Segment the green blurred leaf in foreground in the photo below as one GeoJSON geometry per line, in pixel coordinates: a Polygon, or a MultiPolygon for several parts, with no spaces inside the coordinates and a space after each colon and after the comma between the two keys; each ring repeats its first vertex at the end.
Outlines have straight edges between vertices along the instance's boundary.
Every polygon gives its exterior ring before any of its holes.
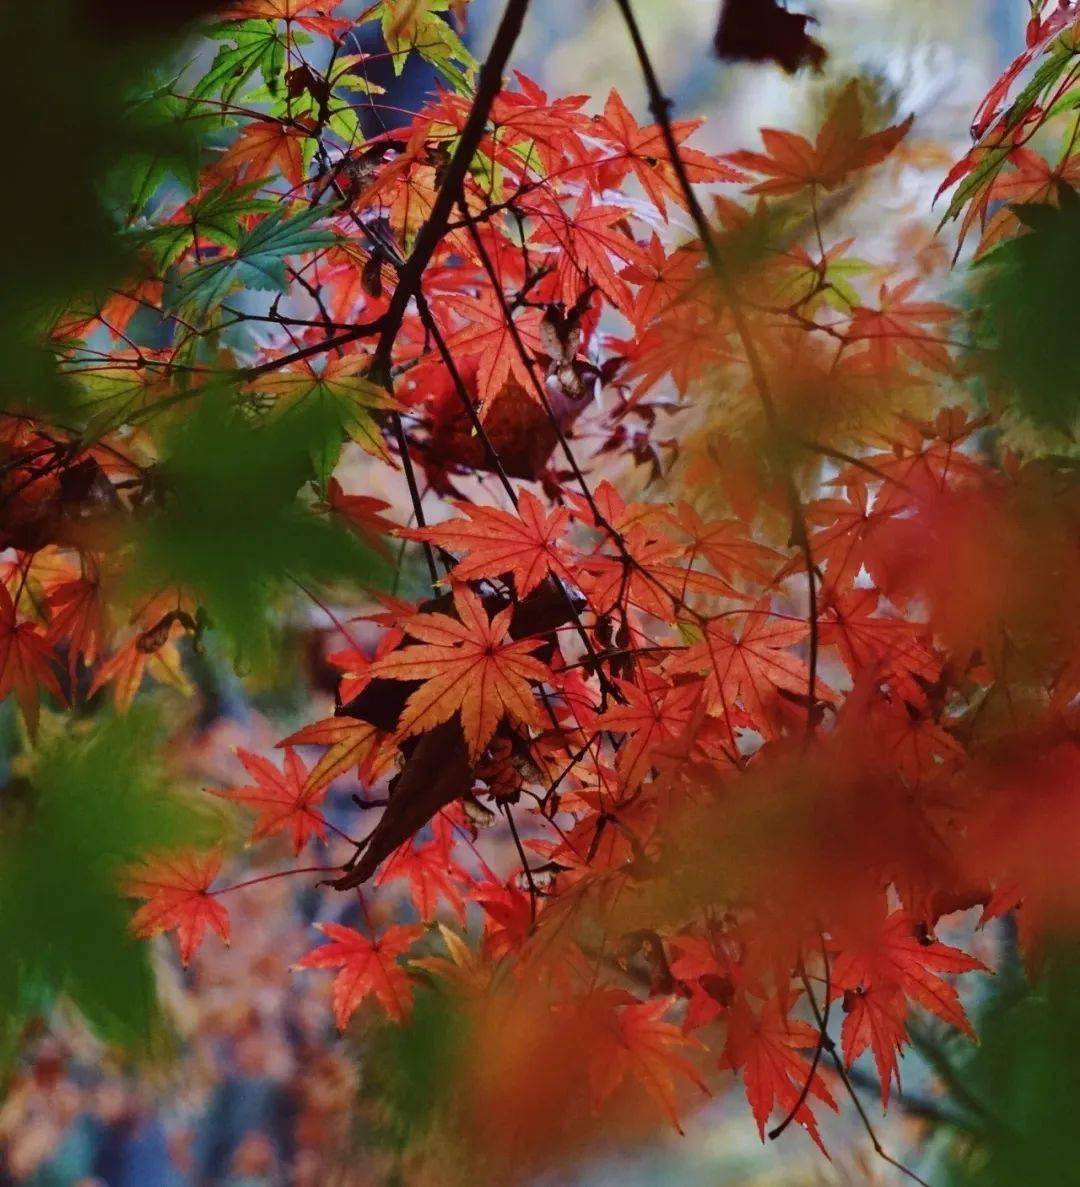
{"type": "Polygon", "coordinates": [[[992,349],[990,373],[1020,415],[1039,427],[1068,431],[1075,428],[1080,404],[1080,309],[1074,290],[1075,278],[1080,271],[1080,197],[1071,189],[1063,188],[1060,208],[1050,205],[1016,206],[1016,213],[1029,230],[986,256],[987,282],[980,296],[992,349]]]}
{"type": "Polygon", "coordinates": [[[965,1084],[978,1099],[993,1101],[995,1118],[984,1124],[980,1138],[959,1156],[952,1181],[955,1187],[1076,1187],[1080,1182],[1080,1164],[1075,1145],[1076,1108],[1080,1097],[1080,950],[1074,945],[1058,952],[1046,962],[1037,985],[1024,991],[1006,995],[991,1005],[979,1026],[980,1043],[963,1072],[965,1084]]]}
{"type": "Polygon", "coordinates": [[[222,631],[244,669],[266,670],[273,660],[273,610],[280,594],[340,579],[361,584],[377,584],[386,579],[386,565],[354,537],[301,501],[301,489],[312,474],[311,454],[317,443],[325,441],[328,429],[319,404],[278,421],[259,415],[248,421],[235,409],[235,392],[207,391],[194,396],[199,406],[164,438],[155,508],[147,508],[139,541],[136,580],[150,593],[172,584],[190,591],[206,611],[212,628],[222,631]]]}
{"type": "Polygon", "coordinates": [[[141,706],[124,718],[100,718],[93,726],[56,719],[43,722],[43,740],[24,773],[18,774],[0,791],[0,947],[0,1039],[9,1051],[26,1019],[47,1010],[60,995],[71,1000],[97,1033],[108,1041],[131,1045],[145,1044],[152,1032],[156,999],[147,946],[129,935],[131,905],[122,896],[117,883],[122,869],[148,851],[212,842],[216,831],[213,817],[196,810],[194,803],[170,789],[157,757],[161,752],[160,728],[154,715],[141,706]]]}

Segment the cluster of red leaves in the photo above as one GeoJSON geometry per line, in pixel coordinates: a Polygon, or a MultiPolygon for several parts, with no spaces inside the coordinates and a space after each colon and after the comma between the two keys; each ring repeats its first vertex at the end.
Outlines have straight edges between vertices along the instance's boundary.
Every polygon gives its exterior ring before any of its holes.
{"type": "MultiPolygon", "coordinates": [[[[283,770],[253,753],[239,756],[255,783],[221,793],[258,813],[251,839],[287,833],[295,853],[328,834],[322,801],[335,778],[389,779],[386,810],[337,875],[338,888],[406,882],[419,923],[360,931],[334,923],[300,968],[337,968],[332,1004],[340,1027],[368,996],[401,1022],[423,977],[470,1001],[543,993],[533,1039],[507,1028],[483,1081],[492,1103],[548,1065],[536,1044],[550,1035],[567,1082],[578,1063],[597,1110],[632,1076],[676,1124],[678,1086],[720,1066],[741,1075],[760,1132],[773,1116],[790,1116],[820,1141],[813,1106],[836,1107],[836,1085],[821,1058],[830,1003],[843,1002],[842,1061],[872,1051],[886,1103],[913,1006],[971,1031],[950,976],[983,967],[933,934],[942,915],[981,904],[986,918],[1020,904],[1029,949],[1071,913],[1039,859],[1065,795],[1042,794],[1044,766],[1073,791],[1080,634],[1067,601],[1079,575],[1080,500],[1070,473],[978,448],[979,422],[955,405],[960,364],[947,330],[955,311],[915,295],[916,281],[899,272],[860,292],[849,239],[826,245],[817,200],[888,156],[911,122],[871,132],[855,84],[838,94],[816,139],[766,129],[763,151],[717,157],[683,146],[696,125],[640,126],[616,93],[592,116],[583,96],[553,99],[524,77],[490,99],[458,194],[444,191],[477,107],[463,96],[442,91],[403,130],[351,147],[326,130],[233,110],[239,137],[206,175],[205,188],[252,179],[266,195],[308,207],[330,193],[323,220],[338,242],[297,256],[294,290],[316,295],[318,319],[274,310],[248,373],[269,399],[288,399],[287,383],[374,373],[394,387],[380,406],[399,429],[368,449],[406,475],[418,524],[393,533],[426,551],[437,588],[420,604],[385,603],[377,652],[354,647],[330,657],[342,674],[334,714],[287,737],[283,770]],[[615,454],[631,473],[652,430],[670,413],[672,389],[709,443],[712,485],[691,482],[687,499],[628,499],[596,471],[615,454]],[[481,853],[478,824],[502,818],[518,864],[496,874],[481,853]],[[440,925],[446,957],[420,948],[440,910],[481,929],[475,946],[440,925]],[[691,185],[741,184],[752,203],[718,196],[709,220],[691,185]],[[309,176],[303,146],[319,131],[323,164],[309,176]],[[1025,800],[1023,828],[1003,841],[1014,800],[1025,800]],[[689,239],[669,222],[676,211],[698,227],[689,239]],[[309,770],[297,749],[322,747],[309,770]]],[[[14,691],[32,727],[40,688],[62,697],[80,664],[125,707],[145,677],[184,681],[176,637],[197,630],[197,595],[170,587],[118,632],[106,592],[123,560],[111,530],[147,473],[130,462],[130,431],[105,433],[89,452],[27,417],[4,420],[5,576],[1,694],[14,691]]],[[[164,857],[133,879],[139,935],[177,928],[185,962],[208,926],[227,938],[227,917],[211,887],[218,859],[164,857]]],[[[161,301],[157,275],[62,334],[105,333],[112,368],[131,373],[133,411],[167,400],[176,356],[206,330],[187,326],[170,353],[132,357],[123,336],[133,305],[161,301]]],[[[371,539],[393,530],[383,503],[330,482],[318,507],[371,539]]],[[[241,4],[233,15],[281,22],[334,38],[333,4],[282,5],[241,4]]],[[[170,264],[185,273],[215,246],[194,232],[170,264]]],[[[1063,5],[1032,46],[1065,28],[1063,5]]]]}

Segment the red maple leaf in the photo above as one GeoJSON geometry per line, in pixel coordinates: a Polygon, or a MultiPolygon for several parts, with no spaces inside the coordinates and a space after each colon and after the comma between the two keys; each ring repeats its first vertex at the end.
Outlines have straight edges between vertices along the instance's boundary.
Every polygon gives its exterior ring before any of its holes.
{"type": "Polygon", "coordinates": [[[389,551],[382,537],[394,533],[399,525],[381,513],[390,509],[390,504],[380,499],[368,496],[346,494],[336,478],[330,478],[327,487],[327,505],[330,511],[341,517],[362,540],[383,556],[389,556],[389,551]]]}
{"type": "Polygon", "coordinates": [[[627,790],[634,790],[647,775],[656,749],[684,733],[692,718],[694,707],[701,695],[701,685],[696,682],[675,687],[661,678],[644,675],[639,685],[617,678],[616,683],[625,700],[625,704],[615,705],[594,722],[594,728],[630,735],[619,749],[616,765],[627,790]]]}
{"type": "Polygon", "coordinates": [[[15,605],[6,587],[0,583],[0,701],[14,693],[31,736],[36,734],[39,716],[39,688],[44,688],[59,700],[63,701],[63,694],[52,667],[54,652],[45,635],[31,622],[17,623],[15,605]]]}
{"type": "Polygon", "coordinates": [[[102,599],[102,590],[99,582],[88,577],[79,577],[55,586],[49,594],[48,603],[50,614],[47,636],[53,646],[65,639],[68,645],[68,672],[73,676],[79,659],[89,666],[95,662],[108,637],[108,622],[107,611],[102,599]]]}
{"type": "MultiPolygon", "coordinates": [[[[649,197],[662,213],[666,213],[666,199],[673,199],[679,206],[685,206],[686,199],[672,163],[661,127],[655,124],[645,127],[639,125],[615,89],[608,96],[602,116],[597,120],[593,130],[612,142],[619,151],[617,156],[601,164],[597,170],[597,189],[604,191],[618,191],[632,171],[649,197]]],[[[703,152],[681,146],[701,125],[703,120],[673,120],[671,127],[676,143],[680,145],[679,156],[687,176],[691,182],[711,183],[746,180],[745,175],[703,152]]]]}
{"type": "Polygon", "coordinates": [[[573,306],[590,284],[597,286],[618,310],[628,315],[634,304],[633,294],[620,275],[625,267],[643,261],[642,251],[623,226],[627,213],[623,207],[602,203],[593,203],[587,195],[583,195],[573,213],[569,215],[558,203],[541,201],[535,197],[524,204],[538,225],[531,242],[549,245],[558,285],[559,298],[568,308],[573,306]]]}
{"type": "MultiPolygon", "coordinates": [[[[715,620],[706,627],[705,638],[667,662],[667,674],[705,673],[710,712],[727,716],[737,700],[750,716],[758,730],[768,737],[774,736],[779,728],[778,695],[780,690],[803,697],[808,693],[809,671],[804,661],[787,649],[807,638],[808,626],[804,621],[771,614],[766,598],[747,614],[742,632],[737,638],[715,620]]],[[[835,700],[835,693],[819,679],[816,685],[816,696],[835,700]]]]}
{"type": "Polygon", "coordinates": [[[226,789],[215,792],[219,796],[252,808],[259,814],[250,839],[254,841],[286,831],[291,832],[294,854],[298,854],[312,835],[326,840],[326,827],[323,815],[312,806],[324,795],[325,784],[309,787],[307,768],[291,747],[285,749],[284,769],[280,771],[268,760],[243,749],[236,751],[240,761],[255,781],[254,785],[226,789]]]}
{"type": "Polygon", "coordinates": [[[818,1031],[808,1023],[788,1017],[797,995],[791,994],[784,1000],[770,999],[758,1010],[753,1009],[745,998],[739,998],[730,1011],[723,1064],[742,1072],[745,1091],[762,1139],[765,1135],[765,1127],[775,1106],[786,1114],[792,1110],[809,1081],[808,1095],[795,1113],[794,1120],[804,1127],[818,1145],[822,1145],[816,1122],[809,1106],[809,1096],[815,1097],[835,1111],[837,1106],[819,1071],[811,1072],[811,1061],[800,1052],[815,1050],[819,1041],[818,1031]]]}
{"type": "Polygon", "coordinates": [[[906,1027],[907,1003],[899,985],[883,981],[868,988],[845,991],[843,997],[844,1020],[841,1035],[844,1059],[849,1066],[869,1047],[872,1051],[880,1082],[883,1108],[887,1108],[892,1080],[900,1089],[900,1076],[897,1058],[907,1039],[906,1027]]]}
{"type": "Polygon", "coordinates": [[[342,0],[236,0],[223,16],[234,19],[260,19],[293,22],[311,32],[332,35],[349,29],[352,24],[351,20],[329,16],[341,4],[342,0]]]}
{"type": "Polygon", "coordinates": [[[918,705],[925,703],[925,694],[919,680],[930,685],[940,674],[941,664],[926,640],[926,628],[894,617],[888,617],[878,612],[880,596],[876,590],[854,589],[848,593],[833,598],[823,607],[819,623],[819,637],[822,645],[834,644],[852,677],[872,669],[880,679],[890,680],[898,693],[911,704],[918,705]]]}
{"type": "Polygon", "coordinates": [[[425,933],[420,925],[390,927],[382,936],[372,939],[351,928],[332,923],[314,925],[332,941],[308,953],[294,967],[298,969],[336,968],[340,970],[335,978],[332,989],[333,1012],[338,1029],[343,1031],[350,1017],[365,998],[373,994],[391,1020],[402,1023],[411,1012],[413,988],[408,972],[397,960],[425,933]]]}
{"type": "Polygon", "coordinates": [[[687,1079],[709,1096],[708,1088],[696,1067],[679,1051],[699,1046],[674,1024],[663,1019],[675,999],[659,997],[641,1003],[620,989],[595,989],[582,1001],[573,1003],[573,1009],[584,1015],[593,1044],[588,1054],[588,1076],[594,1105],[598,1110],[628,1076],[635,1078],[657,1104],[677,1131],[682,1133],[677,1110],[676,1076],[687,1079]]]}
{"type": "Polygon", "coordinates": [[[208,889],[219,873],[222,859],[217,851],[202,856],[191,851],[148,858],[138,867],[128,872],[124,882],[124,892],[130,896],[147,900],[135,913],[131,922],[132,931],[138,938],[149,938],[167,931],[176,930],[182,964],[187,965],[202,941],[207,928],[213,929],[227,945],[230,939],[230,925],[227,911],[208,889]]]}
{"type": "Polygon", "coordinates": [[[454,862],[447,844],[438,838],[419,845],[413,838],[396,850],[382,866],[375,880],[376,887],[397,880],[407,880],[413,903],[421,920],[427,924],[435,918],[440,896],[454,912],[461,923],[465,923],[465,904],[461,883],[468,880],[467,872],[454,862]]]}
{"type": "Polygon", "coordinates": [[[512,574],[517,597],[525,597],[542,582],[549,572],[572,584],[574,578],[557,543],[565,533],[571,515],[563,507],[546,514],[543,504],[530,491],[520,493],[516,514],[480,504],[455,503],[466,516],[431,527],[399,533],[413,539],[430,541],[452,552],[465,554],[452,571],[453,578],[463,581],[512,574]]]}
{"type": "Polygon", "coordinates": [[[942,977],[972,971],[988,971],[982,963],[961,950],[938,942],[921,931],[908,913],[900,909],[888,916],[877,934],[858,937],[854,943],[845,945],[833,964],[831,981],[837,990],[871,989],[877,986],[897,986],[906,997],[972,1037],[974,1033],[954,987],[942,977]]]}

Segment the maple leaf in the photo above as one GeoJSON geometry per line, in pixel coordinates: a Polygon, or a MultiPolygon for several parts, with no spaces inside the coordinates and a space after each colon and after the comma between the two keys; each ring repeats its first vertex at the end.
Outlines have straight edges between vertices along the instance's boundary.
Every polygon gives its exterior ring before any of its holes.
{"type": "Polygon", "coordinates": [[[845,991],[843,997],[844,1020],[841,1035],[844,1059],[849,1066],[869,1047],[872,1051],[881,1086],[882,1108],[887,1108],[892,1081],[900,1088],[900,1076],[897,1058],[907,1040],[906,1026],[907,1006],[900,985],[882,981],[868,988],[845,991]]]}
{"type": "Polygon", "coordinates": [[[593,723],[595,728],[631,735],[619,749],[616,765],[627,790],[635,790],[647,775],[657,748],[684,733],[693,716],[693,710],[701,695],[701,685],[697,682],[676,687],[659,678],[644,676],[639,685],[620,679],[615,681],[626,703],[613,706],[593,723]]]}
{"type": "MultiPolygon", "coordinates": [[[[686,198],[670,157],[660,125],[639,126],[617,91],[611,89],[602,114],[592,129],[608,139],[620,150],[619,155],[601,165],[597,174],[598,188],[607,191],[618,191],[631,171],[636,176],[646,193],[662,213],[666,213],[666,199],[673,199],[681,206],[685,206],[686,198]]],[[[745,180],[745,175],[701,151],[680,147],[679,157],[690,182],[713,183],[745,180]]],[[[679,146],[701,126],[702,120],[672,121],[671,131],[679,146]]]]}
{"type": "Polygon", "coordinates": [[[681,549],[671,541],[657,536],[642,527],[634,526],[625,532],[621,540],[619,556],[613,557],[600,553],[580,558],[577,583],[586,594],[593,608],[604,614],[623,601],[662,620],[671,620],[676,602],[684,602],[689,595],[696,593],[738,597],[737,592],[723,579],[693,568],[681,561],[681,549]]]}
{"type": "Polygon", "coordinates": [[[327,746],[328,750],[308,774],[303,790],[309,794],[328,785],[332,780],[354,767],[369,780],[386,767],[389,758],[384,749],[385,733],[369,722],[343,715],[323,719],[297,731],[279,743],[279,747],[306,745],[327,746]]]}
{"type": "Polygon", "coordinates": [[[86,696],[91,697],[106,685],[112,683],[114,703],[118,711],[123,712],[129,708],[142,683],[145,674],[149,674],[158,682],[174,688],[184,695],[191,695],[192,687],[184,674],[178,646],[172,635],[183,627],[166,615],[168,620],[164,628],[160,624],[134,636],[97,667],[86,696]]]}
{"type": "Polygon", "coordinates": [[[326,840],[326,825],[323,817],[312,805],[322,797],[325,785],[308,788],[307,768],[290,746],[285,751],[284,768],[280,771],[269,761],[249,751],[238,749],[237,755],[244,767],[255,781],[254,785],[218,790],[214,794],[253,809],[259,814],[250,839],[255,841],[289,830],[292,836],[294,854],[298,854],[312,835],[326,840]]]}
{"type": "Polygon", "coordinates": [[[149,858],[128,873],[123,885],[124,894],[148,900],[135,912],[131,922],[132,933],[139,938],[148,938],[176,929],[181,961],[186,967],[201,943],[207,929],[211,929],[228,945],[230,938],[230,924],[226,910],[208,889],[220,871],[222,857],[217,851],[202,856],[192,851],[149,858]]]}
{"type": "Polygon", "coordinates": [[[629,315],[639,332],[657,317],[681,302],[685,303],[688,288],[699,278],[704,256],[703,250],[697,245],[679,245],[669,254],[658,234],[654,232],[647,245],[643,246],[640,261],[630,265],[619,273],[622,279],[637,287],[633,308],[629,315]]]}
{"type": "MultiPolygon", "coordinates": [[[[808,690],[809,671],[803,661],[786,649],[807,638],[808,628],[805,622],[773,615],[765,598],[748,614],[738,639],[715,621],[707,626],[704,639],[694,644],[684,653],[669,660],[666,666],[668,675],[706,672],[706,694],[711,712],[727,716],[738,699],[759,730],[767,737],[775,736],[779,723],[777,703],[779,690],[804,697],[808,690]]],[[[829,700],[835,699],[835,693],[819,679],[816,686],[817,696],[829,700]]]]}
{"type": "Polygon", "coordinates": [[[470,898],[481,906],[485,914],[484,946],[487,956],[494,961],[519,950],[532,928],[532,912],[529,895],[522,890],[512,881],[504,885],[489,881],[476,885],[470,898]]]}
{"type": "Polygon", "coordinates": [[[790,994],[783,999],[771,998],[756,1012],[743,997],[731,1009],[723,1064],[742,1072],[746,1094],[763,1142],[767,1122],[775,1106],[787,1113],[794,1107],[809,1080],[808,1096],[795,1113],[794,1120],[805,1128],[815,1142],[823,1149],[817,1125],[809,1106],[809,1096],[815,1097],[835,1111],[838,1107],[818,1070],[811,1074],[811,1062],[800,1052],[816,1049],[819,1039],[818,1031],[808,1023],[790,1018],[789,1013],[796,995],[790,994]]]}
{"type": "Polygon", "coordinates": [[[352,20],[330,16],[340,5],[343,0],[236,0],[224,15],[230,18],[259,19],[294,23],[313,33],[334,35],[349,29],[352,25],[352,20]]]}
{"type": "Polygon", "coordinates": [[[100,582],[89,577],[78,577],[55,586],[49,593],[48,603],[50,614],[47,635],[49,642],[55,646],[61,640],[67,640],[69,674],[73,676],[79,659],[89,666],[95,662],[108,637],[107,609],[103,602],[100,582]]]}
{"type": "Polygon", "coordinates": [[[335,1021],[339,1031],[343,1031],[350,1017],[365,998],[373,994],[390,1019],[400,1023],[408,1017],[412,1006],[413,988],[408,972],[397,960],[425,933],[420,925],[390,927],[381,937],[372,939],[350,928],[332,922],[314,925],[332,941],[311,951],[295,965],[296,969],[339,968],[332,987],[332,1002],[335,1021]]]}
{"type": "Polygon", "coordinates": [[[925,699],[921,692],[916,702],[905,702],[898,697],[890,699],[878,695],[871,703],[868,723],[872,730],[871,737],[883,760],[913,785],[943,778],[950,774],[965,755],[963,746],[936,721],[914,710],[914,706],[925,699]]]}
{"type": "MultiPolygon", "coordinates": [[[[822,524],[809,535],[810,548],[816,565],[827,569],[827,581],[831,590],[839,592],[853,585],[863,564],[876,583],[880,584],[881,570],[878,553],[874,546],[880,538],[880,529],[897,513],[897,508],[888,506],[879,498],[872,504],[867,485],[860,479],[853,479],[847,486],[847,498],[827,498],[814,501],[807,506],[804,513],[808,525],[822,524]]],[[[787,565],[780,575],[784,577],[797,570],[804,562],[799,558],[787,565]]]]}
{"type": "Polygon", "coordinates": [[[0,701],[14,693],[31,736],[36,735],[39,716],[39,688],[44,688],[61,702],[65,698],[52,668],[54,653],[47,637],[31,622],[17,623],[16,607],[6,587],[0,583],[0,701]]]}
{"type": "Polygon", "coordinates": [[[620,206],[592,202],[588,194],[583,194],[572,214],[568,214],[561,206],[534,198],[524,204],[538,225],[530,241],[550,246],[561,300],[567,308],[573,307],[590,283],[597,286],[618,310],[628,315],[634,306],[634,296],[620,274],[624,267],[642,262],[642,251],[622,226],[628,213],[620,206]]]}
{"type": "Polygon", "coordinates": [[[845,665],[853,677],[866,670],[873,670],[879,678],[892,681],[897,691],[911,704],[920,705],[926,701],[920,681],[931,685],[940,674],[941,663],[925,640],[926,628],[877,613],[881,597],[876,590],[855,589],[846,594],[835,597],[824,607],[819,623],[819,638],[822,645],[832,644],[836,646],[845,665]]]}
{"type": "Polygon", "coordinates": [[[559,508],[547,514],[542,503],[529,491],[520,494],[515,514],[484,505],[461,503],[454,504],[467,517],[448,521],[433,527],[400,532],[412,539],[429,541],[453,552],[466,554],[452,569],[453,577],[461,581],[512,574],[518,598],[526,597],[549,573],[573,585],[574,578],[557,543],[568,527],[570,516],[566,509],[559,508]]]}
{"type": "Polygon", "coordinates": [[[1061,185],[1075,189],[1080,182],[1080,154],[1065,157],[1054,167],[1043,157],[1027,148],[1014,148],[1007,158],[1016,171],[997,175],[980,205],[983,210],[996,202],[1003,202],[1008,204],[995,212],[986,226],[975,254],[977,258],[984,255],[1005,238],[1018,234],[1023,226],[1020,215],[1012,206],[1023,204],[1055,203],[1061,185]]]}
{"type": "MultiPolygon", "coordinates": [[[[526,393],[533,393],[530,370],[522,359],[496,294],[489,289],[483,289],[479,297],[455,296],[452,309],[468,323],[446,339],[446,346],[456,357],[477,359],[477,388],[481,403],[480,414],[483,419],[512,374],[526,393]]],[[[541,310],[529,308],[515,315],[514,324],[522,344],[531,356],[544,350],[540,334],[541,310]]]]}
{"type": "Polygon", "coordinates": [[[211,260],[194,268],[183,277],[176,289],[173,306],[189,305],[204,316],[219,303],[234,284],[260,290],[288,291],[289,283],[284,260],[289,256],[329,246],[336,241],[335,233],[313,227],[326,213],[317,206],[290,217],[284,209],[274,211],[256,224],[238,243],[234,255],[211,260]]]}
{"type": "Polygon", "coordinates": [[[934,371],[950,373],[952,369],[947,343],[941,340],[941,330],[925,329],[927,325],[934,327],[956,320],[956,310],[942,303],[908,301],[908,295],[921,283],[916,277],[893,287],[884,284],[880,287],[878,308],[859,306],[854,310],[846,336],[849,342],[866,342],[866,349],[854,357],[878,374],[889,374],[904,354],[934,371]]]}
{"type": "Polygon", "coordinates": [[[898,987],[906,997],[973,1038],[974,1034],[954,987],[943,979],[943,974],[958,974],[971,971],[988,971],[982,963],[961,950],[941,943],[921,934],[910,914],[900,909],[887,916],[878,934],[858,937],[857,942],[843,948],[833,963],[832,980],[837,989],[867,989],[882,985],[898,987]]]}
{"type": "Polygon", "coordinates": [[[451,67],[455,61],[471,67],[474,63],[472,56],[451,25],[438,14],[448,12],[452,0],[383,0],[378,7],[381,12],[383,37],[392,59],[395,73],[399,76],[403,71],[410,52],[415,51],[443,73],[451,82],[467,86],[465,76],[451,67]]]}
{"type": "Polygon", "coordinates": [[[383,511],[390,510],[390,504],[380,499],[362,495],[346,494],[336,478],[331,477],[327,485],[327,498],[326,505],[330,511],[344,519],[350,528],[367,544],[382,555],[389,556],[389,551],[382,537],[395,532],[400,525],[382,515],[383,511]]]}
{"type": "Polygon", "coordinates": [[[447,845],[437,839],[421,844],[411,839],[394,852],[383,865],[374,882],[379,887],[396,880],[406,880],[409,884],[411,898],[421,921],[427,923],[434,919],[440,895],[454,912],[461,923],[465,923],[465,903],[460,883],[467,878],[466,872],[453,861],[447,845]]]}
{"type": "Polygon", "coordinates": [[[459,618],[437,613],[420,613],[409,618],[401,624],[409,636],[422,640],[421,645],[409,646],[380,659],[372,667],[372,675],[395,680],[422,681],[422,686],[410,695],[397,724],[400,737],[429,731],[458,712],[472,762],[476,763],[504,716],[538,728],[542,725],[530,681],[543,682],[554,679],[548,667],[529,654],[544,644],[542,639],[507,640],[513,608],[509,607],[490,620],[479,598],[463,585],[454,588],[454,605],[459,618]]]}
{"type": "Polygon", "coordinates": [[[520,167],[521,161],[537,165],[543,174],[551,175],[559,169],[567,158],[576,161],[588,160],[589,154],[582,141],[582,135],[591,132],[594,123],[580,110],[588,101],[588,95],[561,96],[553,101],[537,84],[519,71],[514,71],[521,91],[502,90],[496,97],[492,106],[491,121],[497,131],[497,146],[506,145],[513,147],[513,156],[502,151],[499,158],[512,167],[520,167]]]}
{"type": "Polygon", "coordinates": [[[409,960],[410,967],[417,968],[441,978],[460,992],[480,997],[490,988],[492,969],[482,957],[471,949],[464,940],[444,924],[438,922],[437,927],[447,949],[448,957],[432,956],[409,960]]]}
{"type": "Polygon", "coordinates": [[[794,194],[809,186],[819,186],[829,191],[840,185],[851,172],[872,166],[884,160],[910,129],[914,117],[876,133],[864,135],[862,105],[857,82],[852,81],[839,97],[813,143],[799,134],[773,129],[762,129],[761,134],[768,155],[745,151],[727,154],[725,159],[737,167],[770,178],[747,188],[748,193],[778,196],[794,194]]]}
{"type": "Polygon", "coordinates": [[[248,124],[218,162],[218,168],[237,177],[268,178],[279,172],[292,186],[300,186],[304,179],[306,150],[310,140],[305,132],[275,121],[258,121],[248,124]]]}
{"type": "Polygon", "coordinates": [[[253,381],[249,389],[258,395],[271,397],[269,415],[273,418],[284,418],[293,415],[316,417],[320,425],[331,426],[347,436],[371,455],[389,463],[390,457],[382,431],[372,413],[405,409],[385,389],[365,376],[371,360],[363,356],[329,358],[320,369],[306,360],[297,367],[269,372],[253,381]]]}
{"type": "Polygon", "coordinates": [[[705,521],[687,502],[681,502],[672,518],[673,525],[690,536],[691,541],[687,551],[693,556],[700,555],[724,578],[729,580],[736,573],[765,584],[771,582],[779,556],[774,550],[751,539],[746,525],[736,520],[705,521]]]}
{"type": "Polygon", "coordinates": [[[589,1053],[588,1074],[594,1105],[598,1110],[628,1076],[635,1078],[654,1100],[678,1132],[683,1133],[678,1117],[675,1074],[688,1079],[708,1096],[710,1091],[696,1068],[679,1050],[699,1046],[672,1023],[662,1020],[675,1000],[669,997],[639,1002],[620,990],[598,989],[573,1007],[582,1011],[588,1021],[590,1035],[595,1036],[595,1045],[589,1053]]]}

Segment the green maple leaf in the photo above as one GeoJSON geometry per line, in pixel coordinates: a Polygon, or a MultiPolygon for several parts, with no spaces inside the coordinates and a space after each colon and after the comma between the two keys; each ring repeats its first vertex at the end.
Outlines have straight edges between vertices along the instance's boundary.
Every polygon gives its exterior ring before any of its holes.
{"type": "Polygon", "coordinates": [[[238,250],[244,234],[240,219],[253,214],[268,213],[276,209],[277,204],[269,199],[260,199],[250,196],[265,183],[262,179],[237,185],[224,181],[184,206],[182,220],[167,223],[137,234],[137,241],[152,250],[158,269],[162,271],[177,260],[198,236],[230,249],[238,250]]]}
{"type": "Polygon", "coordinates": [[[452,0],[384,0],[370,15],[381,19],[383,37],[392,57],[395,73],[401,75],[411,52],[416,52],[431,65],[459,91],[468,88],[467,74],[476,67],[476,61],[453,28],[440,14],[450,11],[452,0]]]}
{"type": "Polygon", "coordinates": [[[222,23],[208,32],[210,36],[232,42],[221,47],[209,70],[191,90],[194,99],[220,98],[225,104],[232,103],[252,81],[256,73],[260,74],[267,89],[273,95],[277,94],[285,61],[285,47],[274,23],[264,19],[222,23]]]}
{"type": "Polygon", "coordinates": [[[288,291],[288,279],[285,264],[286,257],[316,250],[334,243],[338,237],[333,232],[313,226],[327,212],[317,206],[290,217],[283,210],[271,213],[238,241],[234,255],[214,260],[194,268],[180,280],[170,308],[186,307],[204,318],[234,286],[262,290],[288,291]]]}

